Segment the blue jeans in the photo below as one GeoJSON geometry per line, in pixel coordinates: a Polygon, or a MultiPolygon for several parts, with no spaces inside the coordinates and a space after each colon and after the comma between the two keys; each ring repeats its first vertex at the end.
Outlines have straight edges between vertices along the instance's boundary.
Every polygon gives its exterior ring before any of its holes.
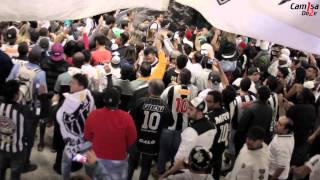
{"type": "Polygon", "coordinates": [[[71,157],[68,156],[64,150],[63,152],[61,166],[61,175],[63,176],[63,180],[68,180],[70,179],[70,175],[71,171],[72,161],[71,157]]]}
{"type": "Polygon", "coordinates": [[[110,179],[115,180],[126,180],[128,175],[127,176],[128,170],[128,164],[127,160],[111,160],[99,159],[99,160],[104,167],[106,171],[106,172],[110,178],[110,179]]]}
{"type": "Polygon", "coordinates": [[[5,180],[6,173],[6,169],[9,168],[11,169],[11,180],[20,180],[20,178],[23,166],[23,161],[25,157],[25,152],[21,152],[13,153],[8,152],[0,151],[0,180],[5,180]]]}
{"type": "Polygon", "coordinates": [[[166,168],[166,163],[169,161],[174,162],[174,158],[176,153],[177,153],[181,140],[181,131],[170,130],[168,129],[164,129],[161,134],[160,141],[160,146],[159,157],[157,165],[159,171],[162,175],[165,172],[166,168]]]}

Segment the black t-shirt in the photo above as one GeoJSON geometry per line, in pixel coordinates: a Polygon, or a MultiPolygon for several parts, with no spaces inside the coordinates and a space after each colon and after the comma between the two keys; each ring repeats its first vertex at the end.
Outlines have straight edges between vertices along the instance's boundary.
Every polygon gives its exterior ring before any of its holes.
{"type": "Polygon", "coordinates": [[[213,149],[216,147],[226,147],[228,144],[228,139],[230,131],[230,117],[229,113],[226,109],[222,108],[218,108],[220,109],[215,109],[212,111],[208,112],[208,114],[207,114],[210,120],[215,124],[217,129],[217,133],[215,137],[213,145],[213,149]]]}
{"type": "Polygon", "coordinates": [[[155,155],[158,154],[159,148],[159,142],[162,129],[166,128],[174,123],[171,111],[167,105],[159,98],[151,97],[145,97],[139,99],[133,108],[130,113],[134,119],[138,134],[137,143],[138,150],[143,153],[155,155]]]}
{"type": "Polygon", "coordinates": [[[177,82],[178,73],[175,71],[175,68],[170,68],[172,69],[167,70],[164,75],[163,80],[164,83],[166,87],[172,82],[172,81],[177,82]]]}

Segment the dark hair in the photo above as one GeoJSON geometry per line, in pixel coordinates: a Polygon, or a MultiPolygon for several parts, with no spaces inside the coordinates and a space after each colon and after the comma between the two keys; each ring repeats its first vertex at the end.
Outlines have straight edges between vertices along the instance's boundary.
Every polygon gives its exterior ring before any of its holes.
{"type": "Polygon", "coordinates": [[[103,95],[104,106],[108,108],[117,108],[120,102],[121,95],[120,92],[117,87],[109,87],[104,90],[103,95]]]}
{"type": "Polygon", "coordinates": [[[207,95],[209,95],[213,97],[214,101],[214,103],[219,103],[221,106],[223,102],[222,93],[221,93],[218,91],[209,91],[207,95]]]}
{"type": "Polygon", "coordinates": [[[72,56],[72,60],[74,61],[72,61],[74,66],[78,68],[82,68],[80,67],[84,64],[85,58],[84,54],[82,52],[78,52],[76,53],[72,56]]]}
{"type": "Polygon", "coordinates": [[[306,88],[303,88],[302,93],[301,91],[298,95],[297,93],[297,97],[298,103],[303,104],[314,104],[315,102],[315,97],[311,90],[306,88]]]}
{"type": "Polygon", "coordinates": [[[41,38],[39,44],[39,45],[43,50],[47,51],[49,48],[49,40],[46,38],[41,38]]]}
{"type": "Polygon", "coordinates": [[[43,27],[39,30],[39,36],[44,36],[42,37],[48,36],[49,32],[47,28],[43,27]]]}
{"type": "Polygon", "coordinates": [[[85,48],[84,42],[82,41],[76,41],[75,52],[82,52],[85,48]]]}
{"type": "Polygon", "coordinates": [[[84,56],[85,57],[84,62],[89,63],[91,59],[91,54],[90,50],[85,49],[85,50],[82,51],[82,52],[84,56]]]}
{"type": "Polygon", "coordinates": [[[278,87],[278,82],[277,78],[273,76],[269,76],[267,79],[267,84],[269,88],[272,92],[276,91],[278,87]]]}
{"type": "Polygon", "coordinates": [[[300,67],[296,69],[295,79],[294,82],[295,83],[303,84],[305,80],[306,76],[306,72],[304,68],[300,67]]]}
{"type": "Polygon", "coordinates": [[[190,45],[186,44],[184,44],[184,48],[183,48],[185,52],[186,55],[189,55],[192,51],[192,47],[190,45]]]}
{"type": "Polygon", "coordinates": [[[105,14],[104,19],[106,23],[106,25],[110,25],[115,23],[116,21],[115,17],[110,15],[106,15],[105,14]]]}
{"type": "Polygon", "coordinates": [[[71,40],[67,42],[64,47],[64,54],[68,57],[72,57],[76,51],[76,45],[77,47],[76,42],[77,41],[71,40]]]}
{"type": "Polygon", "coordinates": [[[160,96],[164,90],[165,89],[165,85],[164,85],[163,81],[162,81],[158,79],[153,79],[155,80],[151,80],[149,83],[148,92],[149,90],[150,95],[160,96]]]}
{"type": "Polygon", "coordinates": [[[308,68],[312,68],[316,73],[317,76],[319,70],[318,69],[317,67],[313,65],[309,65],[308,68]]]}
{"type": "Polygon", "coordinates": [[[36,43],[39,38],[39,32],[34,29],[29,29],[30,37],[31,42],[36,43]]]}
{"type": "Polygon", "coordinates": [[[79,73],[78,73],[74,75],[73,76],[72,78],[76,80],[77,80],[77,81],[79,85],[84,87],[85,90],[88,86],[88,80],[86,75],[79,73]]]}
{"type": "Polygon", "coordinates": [[[96,35],[95,38],[95,43],[96,41],[99,45],[104,46],[106,45],[107,38],[105,38],[107,37],[100,33],[96,35]]]}
{"type": "Polygon", "coordinates": [[[29,51],[29,47],[27,42],[20,42],[18,45],[18,50],[19,56],[23,56],[27,55],[29,51]]]}
{"type": "Polygon", "coordinates": [[[129,63],[133,63],[131,64],[135,63],[137,55],[136,54],[136,50],[134,46],[128,46],[125,51],[125,54],[123,59],[127,60],[128,62],[131,61],[133,61],[129,63]]]}
{"type": "Polygon", "coordinates": [[[182,69],[185,68],[188,61],[188,57],[185,55],[179,55],[176,60],[176,64],[178,69],[182,69]]]}
{"type": "Polygon", "coordinates": [[[156,19],[160,17],[161,14],[162,16],[161,12],[160,14],[157,14],[154,16],[155,18],[156,19]]]}
{"type": "Polygon", "coordinates": [[[123,20],[120,24],[121,29],[125,29],[125,27],[128,27],[129,21],[127,20],[123,20]]]}
{"type": "Polygon", "coordinates": [[[120,36],[121,44],[124,45],[128,42],[130,36],[128,32],[124,32],[120,34],[120,36]]]}
{"type": "Polygon", "coordinates": [[[270,95],[270,89],[266,86],[262,86],[257,90],[258,98],[259,100],[263,102],[265,102],[269,99],[270,95]]]}
{"type": "Polygon", "coordinates": [[[229,104],[235,99],[236,95],[237,95],[236,90],[232,85],[228,85],[225,89],[222,90],[222,94],[223,102],[226,108],[229,109],[229,104]]]}
{"type": "Polygon", "coordinates": [[[294,124],[292,120],[289,118],[288,117],[288,122],[285,126],[285,129],[288,129],[288,132],[289,134],[293,132],[294,128],[294,124]]]}
{"type": "Polygon", "coordinates": [[[243,78],[240,83],[240,89],[245,92],[249,92],[248,91],[250,88],[252,82],[251,81],[249,78],[243,78]]]}
{"type": "Polygon", "coordinates": [[[151,67],[150,63],[146,62],[143,62],[141,65],[139,70],[141,75],[143,76],[141,77],[146,77],[150,76],[152,68],[151,67]]]}
{"type": "Polygon", "coordinates": [[[251,46],[247,47],[244,51],[245,55],[250,59],[255,59],[253,58],[257,55],[257,51],[255,47],[251,46]]]}
{"type": "Polygon", "coordinates": [[[181,84],[186,85],[190,84],[191,82],[190,83],[191,79],[191,73],[188,69],[184,68],[180,71],[180,72],[179,76],[181,84]]]}
{"type": "Polygon", "coordinates": [[[265,131],[262,127],[258,126],[254,126],[250,128],[247,134],[247,138],[249,139],[256,140],[264,140],[266,136],[266,132],[265,131]]]}
{"type": "Polygon", "coordinates": [[[289,74],[289,70],[285,67],[280,67],[278,68],[279,72],[281,72],[283,74],[283,78],[286,78],[289,74]]]}
{"type": "Polygon", "coordinates": [[[203,56],[200,51],[197,51],[194,55],[195,62],[197,63],[201,63],[201,62],[203,58],[203,56]]]}
{"type": "Polygon", "coordinates": [[[144,51],[144,55],[147,56],[150,54],[156,55],[154,54],[156,54],[154,48],[151,46],[147,46],[149,47],[146,47],[144,51]]]}
{"type": "Polygon", "coordinates": [[[123,80],[127,80],[131,81],[136,79],[136,73],[134,67],[130,64],[126,63],[122,65],[121,66],[121,71],[120,69],[121,79],[123,80]]]}
{"type": "Polygon", "coordinates": [[[19,89],[20,85],[18,81],[16,80],[10,80],[6,82],[4,86],[4,90],[3,95],[6,102],[13,101],[15,96],[15,95],[19,93],[19,89]]]}

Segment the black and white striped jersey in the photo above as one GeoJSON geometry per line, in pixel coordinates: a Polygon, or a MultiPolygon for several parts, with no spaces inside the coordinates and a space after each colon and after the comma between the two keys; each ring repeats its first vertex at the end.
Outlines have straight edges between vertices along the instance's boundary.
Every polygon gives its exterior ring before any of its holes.
{"type": "Polygon", "coordinates": [[[277,121],[278,115],[279,104],[278,95],[277,93],[272,92],[269,99],[268,100],[268,104],[271,106],[272,110],[272,120],[270,128],[270,132],[273,132],[275,122],[277,121]]]}
{"type": "Polygon", "coordinates": [[[247,95],[240,96],[240,95],[236,97],[234,101],[230,104],[230,117],[233,129],[237,129],[238,123],[240,119],[245,108],[249,107],[256,99],[255,96],[247,94],[247,95]]]}
{"type": "Polygon", "coordinates": [[[31,139],[30,135],[32,130],[32,112],[28,108],[18,104],[14,103],[8,103],[0,102],[0,124],[1,122],[0,129],[1,127],[0,136],[0,150],[13,153],[19,152],[23,151],[25,147],[31,139]],[[9,124],[13,127],[10,128],[13,129],[9,134],[4,133],[6,129],[10,129],[9,124]]]}
{"type": "Polygon", "coordinates": [[[164,91],[161,96],[161,99],[165,101],[164,102],[168,104],[169,108],[171,109],[174,120],[174,125],[170,127],[169,128],[169,129],[174,130],[183,130],[189,126],[188,115],[187,116],[188,101],[190,101],[194,98],[197,97],[198,92],[198,88],[196,86],[189,84],[191,85],[175,85],[167,87],[164,91]]]}

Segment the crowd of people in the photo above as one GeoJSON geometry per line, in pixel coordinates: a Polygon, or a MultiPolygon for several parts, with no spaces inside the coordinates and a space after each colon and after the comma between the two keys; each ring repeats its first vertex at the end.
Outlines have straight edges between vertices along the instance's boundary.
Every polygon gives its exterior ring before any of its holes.
{"type": "Polygon", "coordinates": [[[41,153],[47,144],[52,144],[51,150],[56,156],[53,168],[64,180],[72,179],[71,173],[85,167],[86,175],[94,179],[111,180],[132,180],[134,173],[140,172],[139,180],[147,180],[152,176],[157,179],[207,180],[224,178],[228,180],[254,180],[319,179],[320,169],[320,134],[318,110],[319,106],[320,80],[319,76],[320,56],[300,51],[262,40],[255,39],[222,31],[207,24],[202,27],[187,25],[172,29],[168,20],[160,13],[151,20],[146,18],[142,23],[134,24],[135,15],[134,11],[129,11],[123,17],[114,12],[79,20],[54,21],[0,22],[0,180],[5,180],[7,168],[11,169],[11,179],[16,180],[20,179],[22,173],[34,171],[38,168],[30,159],[31,153],[41,153]],[[54,125],[53,142],[45,142],[46,128],[54,125]],[[39,138],[39,144],[35,145],[35,138],[39,138]],[[142,171],[136,171],[139,166],[142,171]]]}

